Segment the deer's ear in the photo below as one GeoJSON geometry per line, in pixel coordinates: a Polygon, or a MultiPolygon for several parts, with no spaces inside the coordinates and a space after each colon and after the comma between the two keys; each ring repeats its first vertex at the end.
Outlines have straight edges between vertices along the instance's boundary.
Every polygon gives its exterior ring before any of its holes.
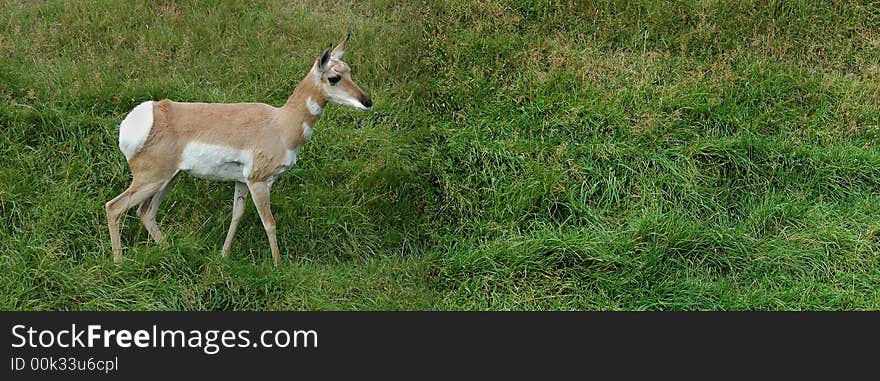
{"type": "Polygon", "coordinates": [[[339,43],[336,47],[331,54],[332,58],[338,60],[342,57],[348,44],[350,36],[349,32],[339,43]]]}
{"type": "Polygon", "coordinates": [[[330,61],[331,55],[330,50],[332,45],[326,48],[318,59],[316,63],[316,67],[319,72],[324,72],[327,68],[330,61]]]}

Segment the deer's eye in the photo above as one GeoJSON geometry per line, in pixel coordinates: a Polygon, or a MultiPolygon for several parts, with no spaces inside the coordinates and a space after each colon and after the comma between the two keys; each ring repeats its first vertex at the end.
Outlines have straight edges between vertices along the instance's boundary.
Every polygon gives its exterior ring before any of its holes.
{"type": "Polygon", "coordinates": [[[328,77],[328,80],[331,85],[335,85],[336,84],[340,81],[341,77],[339,76],[335,76],[333,77],[328,77]]]}

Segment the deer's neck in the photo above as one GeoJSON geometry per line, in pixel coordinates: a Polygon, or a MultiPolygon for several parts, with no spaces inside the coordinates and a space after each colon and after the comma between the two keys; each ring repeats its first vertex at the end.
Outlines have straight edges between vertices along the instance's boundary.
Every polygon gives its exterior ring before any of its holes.
{"type": "Polygon", "coordinates": [[[292,149],[302,145],[311,138],[312,130],[320,117],[327,100],[322,91],[320,91],[319,84],[310,72],[296,87],[293,93],[281,109],[285,125],[290,126],[287,130],[289,136],[285,139],[288,147],[292,149]]]}

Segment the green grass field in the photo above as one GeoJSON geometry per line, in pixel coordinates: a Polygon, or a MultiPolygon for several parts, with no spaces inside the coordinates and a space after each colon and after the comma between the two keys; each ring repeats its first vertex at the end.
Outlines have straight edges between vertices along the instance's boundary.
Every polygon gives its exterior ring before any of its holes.
{"type": "Polygon", "coordinates": [[[2,1],[0,25],[0,310],[880,310],[880,1],[633,1],[462,0],[413,2],[382,0],[343,2],[269,1],[43,2],[2,1]],[[159,211],[159,225],[169,240],[162,245],[152,244],[132,209],[123,219],[124,264],[113,264],[103,204],[126,188],[131,176],[117,142],[118,124],[130,109],[145,99],[282,104],[322,50],[349,31],[354,36],[345,58],[376,105],[368,114],[329,105],[296,167],[275,184],[272,196],[284,264],[275,269],[255,207],[250,202],[228,259],[219,256],[231,215],[233,185],[180,176],[159,211]]]}

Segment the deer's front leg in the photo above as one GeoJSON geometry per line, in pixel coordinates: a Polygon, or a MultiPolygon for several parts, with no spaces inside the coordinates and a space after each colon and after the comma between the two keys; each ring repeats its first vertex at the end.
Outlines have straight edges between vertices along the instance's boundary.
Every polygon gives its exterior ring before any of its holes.
{"type": "Polygon", "coordinates": [[[232,218],[226,239],[222,249],[221,256],[226,257],[231,246],[232,241],[237,229],[238,224],[244,212],[247,202],[248,192],[247,185],[240,182],[236,182],[235,185],[232,218]]]}
{"type": "Polygon", "coordinates": [[[274,261],[276,266],[280,264],[280,256],[276,240],[276,227],[275,220],[272,214],[270,206],[270,194],[268,182],[255,182],[247,184],[262,222],[268,238],[274,261]]]}

